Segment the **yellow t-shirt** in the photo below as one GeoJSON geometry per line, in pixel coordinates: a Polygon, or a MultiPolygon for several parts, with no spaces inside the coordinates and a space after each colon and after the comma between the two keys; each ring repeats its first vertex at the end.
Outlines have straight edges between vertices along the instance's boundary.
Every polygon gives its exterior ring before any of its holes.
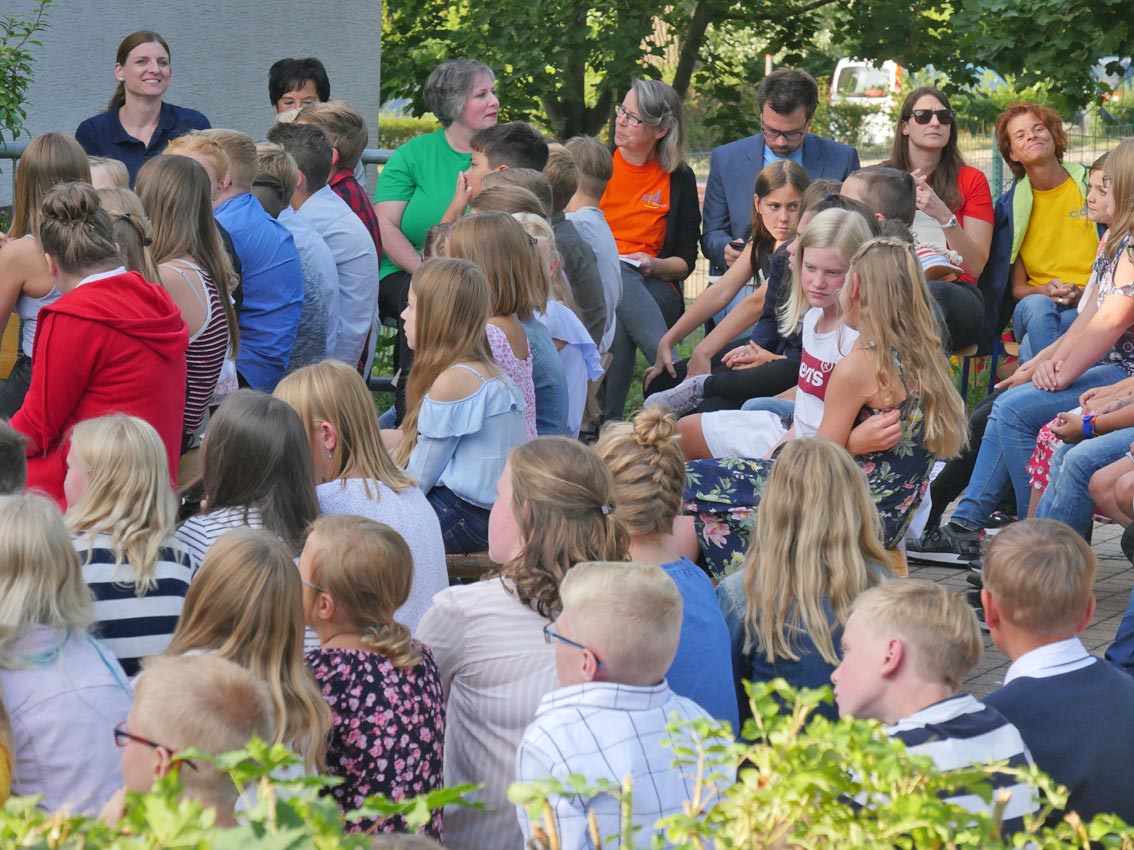
{"type": "Polygon", "coordinates": [[[1090,275],[1098,244],[1097,227],[1087,219],[1084,199],[1077,181],[1069,176],[1059,187],[1044,191],[1033,190],[1033,206],[1026,233],[1019,252],[1030,286],[1041,286],[1055,279],[1083,287],[1090,275]]]}
{"type": "Polygon", "coordinates": [[[629,254],[641,251],[655,258],[665,241],[667,219],[670,203],[670,175],[661,169],[656,160],[651,160],[641,166],[632,165],[623,158],[620,150],[616,149],[613,156],[613,174],[599,205],[612,232],[620,254],[629,254]]]}

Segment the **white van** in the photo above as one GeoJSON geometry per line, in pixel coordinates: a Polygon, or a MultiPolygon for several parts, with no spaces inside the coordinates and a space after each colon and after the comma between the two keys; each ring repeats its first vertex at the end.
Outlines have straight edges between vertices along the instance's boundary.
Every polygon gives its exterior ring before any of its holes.
{"type": "Polygon", "coordinates": [[[864,123],[861,141],[866,144],[877,145],[889,144],[893,138],[895,124],[892,109],[896,104],[905,71],[901,65],[889,60],[879,65],[866,61],[853,58],[843,58],[838,61],[830,83],[830,104],[835,105],[842,103],[851,103],[874,108],[877,114],[869,116],[864,123]]]}

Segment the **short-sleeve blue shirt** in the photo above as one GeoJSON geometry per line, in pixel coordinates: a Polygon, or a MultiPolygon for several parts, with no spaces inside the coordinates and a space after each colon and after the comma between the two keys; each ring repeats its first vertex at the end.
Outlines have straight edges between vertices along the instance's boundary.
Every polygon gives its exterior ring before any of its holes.
{"type": "Polygon", "coordinates": [[[89,155],[117,159],[125,164],[129,173],[131,186],[145,161],[162,153],[169,142],[194,130],[211,129],[211,124],[205,115],[195,110],[163,102],[158,125],[148,145],[128,133],[121,124],[117,109],[112,109],[84,120],[75,131],[75,138],[89,155]]]}

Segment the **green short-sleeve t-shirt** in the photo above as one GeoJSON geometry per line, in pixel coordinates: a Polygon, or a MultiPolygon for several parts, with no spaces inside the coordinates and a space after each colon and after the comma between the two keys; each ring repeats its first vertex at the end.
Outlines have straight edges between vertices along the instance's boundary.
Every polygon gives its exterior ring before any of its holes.
{"type": "MultiPolygon", "coordinates": [[[[380,174],[375,191],[375,202],[404,200],[407,204],[402,217],[401,232],[420,252],[429,228],[438,223],[452,199],[458,174],[471,166],[471,153],[457,153],[448,144],[442,128],[434,132],[417,137],[400,146],[394,153],[380,174]]],[[[387,256],[383,256],[380,269],[380,278],[399,269],[387,256]]]]}

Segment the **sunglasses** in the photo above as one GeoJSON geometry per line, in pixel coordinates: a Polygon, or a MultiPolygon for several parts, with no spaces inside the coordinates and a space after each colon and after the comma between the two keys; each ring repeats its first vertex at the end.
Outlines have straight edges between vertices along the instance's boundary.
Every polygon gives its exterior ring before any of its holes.
{"type": "Polygon", "coordinates": [[[941,125],[949,125],[953,123],[955,112],[950,109],[916,109],[911,112],[912,119],[919,125],[928,125],[934,116],[941,125]]]}

